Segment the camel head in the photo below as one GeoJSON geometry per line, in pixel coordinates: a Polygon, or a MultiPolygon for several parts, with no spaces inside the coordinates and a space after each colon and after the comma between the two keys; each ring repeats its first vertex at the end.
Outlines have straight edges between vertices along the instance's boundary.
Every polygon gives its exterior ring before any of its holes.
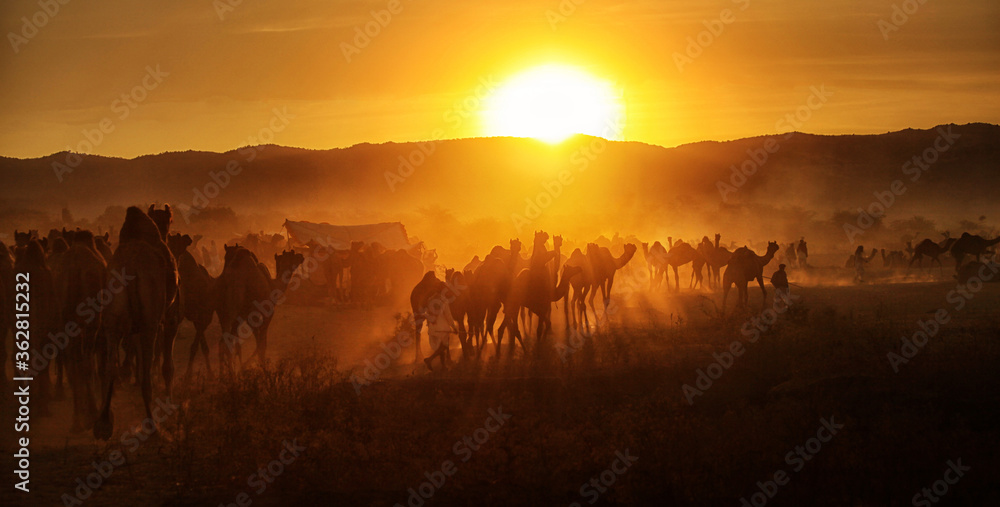
{"type": "Polygon", "coordinates": [[[17,230],[14,231],[15,242],[15,246],[20,247],[28,246],[27,245],[31,239],[31,235],[30,232],[20,232],[17,230]]]}
{"type": "Polygon", "coordinates": [[[274,254],[277,278],[281,280],[285,280],[287,276],[289,279],[293,271],[304,262],[303,254],[297,253],[293,250],[288,251],[284,251],[280,254],[274,254]]]}
{"type": "Polygon", "coordinates": [[[237,251],[241,248],[237,242],[234,246],[224,245],[224,263],[228,264],[235,255],[237,251]]]}
{"type": "Polygon", "coordinates": [[[536,231],[534,237],[533,246],[534,244],[537,249],[539,245],[543,246],[547,242],[549,238],[549,234],[543,231],[536,231]]]}
{"type": "Polygon", "coordinates": [[[170,228],[172,221],[172,212],[169,204],[165,204],[163,210],[156,210],[154,205],[150,205],[149,209],[147,212],[148,216],[153,220],[160,232],[161,239],[165,240],[170,228]]]}
{"type": "Polygon", "coordinates": [[[777,242],[768,242],[767,253],[767,254],[772,255],[778,251],[780,247],[779,246],[777,242]]]}
{"type": "Polygon", "coordinates": [[[562,244],[563,239],[561,235],[552,236],[554,248],[560,248],[562,244]]]}
{"type": "Polygon", "coordinates": [[[519,239],[511,239],[510,242],[510,250],[512,254],[516,254],[520,252],[522,245],[519,239]]]}
{"type": "Polygon", "coordinates": [[[175,257],[177,257],[181,254],[186,251],[189,246],[193,244],[192,238],[188,235],[182,235],[178,233],[169,235],[167,239],[167,243],[168,247],[175,257]]]}

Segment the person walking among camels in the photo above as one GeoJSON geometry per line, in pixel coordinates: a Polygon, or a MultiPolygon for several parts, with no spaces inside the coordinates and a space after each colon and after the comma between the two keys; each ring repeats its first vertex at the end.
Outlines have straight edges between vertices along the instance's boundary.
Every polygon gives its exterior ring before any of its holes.
{"type": "Polygon", "coordinates": [[[863,277],[865,272],[864,266],[875,257],[877,253],[877,249],[873,251],[871,255],[867,257],[865,255],[863,245],[859,245],[854,254],[854,265],[856,273],[854,280],[855,283],[864,283],[863,277]]]}
{"type": "Polygon", "coordinates": [[[435,358],[439,358],[442,370],[446,369],[451,360],[450,355],[450,335],[458,333],[448,302],[441,299],[441,303],[437,308],[431,307],[427,314],[428,331],[429,341],[432,352],[424,361],[429,370],[433,371],[432,363],[435,358]]]}
{"type": "Polygon", "coordinates": [[[790,299],[789,284],[786,271],[785,270],[786,264],[779,264],[777,271],[772,274],[771,279],[771,284],[775,289],[775,295],[776,299],[780,299],[786,302],[786,305],[790,299]]]}

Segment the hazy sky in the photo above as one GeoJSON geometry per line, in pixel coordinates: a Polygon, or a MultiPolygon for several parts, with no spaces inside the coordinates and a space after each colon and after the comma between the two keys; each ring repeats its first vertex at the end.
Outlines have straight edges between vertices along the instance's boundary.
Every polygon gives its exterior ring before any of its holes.
{"type": "Polygon", "coordinates": [[[621,93],[627,113],[623,135],[626,139],[668,146],[706,139],[723,140],[793,129],[777,122],[798,109],[805,121],[795,129],[815,133],[877,133],[909,127],[926,128],[942,123],[1000,122],[996,87],[1000,81],[1000,2],[991,0],[837,0],[561,0],[410,0],[386,1],[298,0],[72,0],[53,15],[42,14],[37,0],[3,0],[0,17],[8,42],[0,51],[0,156],[35,157],[70,148],[86,150],[89,136],[96,154],[125,156],[189,149],[223,151],[256,141],[263,128],[266,142],[310,148],[344,147],[361,142],[404,141],[484,135],[482,117],[462,104],[475,105],[487,82],[498,82],[540,63],[570,64],[614,85],[621,93]],[[365,46],[344,53],[376,10],[395,9],[365,46]],[[708,26],[722,31],[716,36],[701,35],[703,46],[687,48],[708,26]],[[679,69],[674,55],[694,56],[679,69]],[[825,102],[808,97],[822,87],[825,102]],[[107,133],[97,138],[102,119],[107,133]],[[26,29],[22,17],[36,20],[26,29]]]}

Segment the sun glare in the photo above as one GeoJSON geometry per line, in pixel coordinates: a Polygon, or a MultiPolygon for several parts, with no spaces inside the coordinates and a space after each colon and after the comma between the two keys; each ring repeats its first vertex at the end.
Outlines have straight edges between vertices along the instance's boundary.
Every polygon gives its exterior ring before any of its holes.
{"type": "Polygon", "coordinates": [[[557,65],[547,65],[528,70],[511,78],[500,86],[488,100],[484,113],[486,136],[503,136],[530,137],[552,143],[558,143],[575,134],[586,134],[616,140],[622,139],[624,107],[619,95],[611,84],[575,68],[557,65]]]}

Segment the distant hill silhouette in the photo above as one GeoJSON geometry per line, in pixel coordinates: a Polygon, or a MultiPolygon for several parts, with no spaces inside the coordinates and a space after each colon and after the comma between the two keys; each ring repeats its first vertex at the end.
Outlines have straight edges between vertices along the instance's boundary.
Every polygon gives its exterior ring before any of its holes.
{"type": "MultiPolygon", "coordinates": [[[[526,138],[473,138],[424,143],[361,144],[345,149],[311,150],[268,145],[218,153],[188,151],[148,155],[130,160],[88,155],[59,183],[52,163],[66,163],[66,152],[34,159],[0,158],[0,226],[6,228],[44,214],[56,217],[66,207],[76,216],[97,216],[109,205],[167,201],[181,207],[191,206],[198,191],[212,193],[212,175],[224,174],[227,164],[236,164],[227,184],[209,203],[211,207],[229,207],[238,213],[273,216],[274,230],[286,218],[358,222],[399,217],[419,209],[446,210],[462,221],[492,220],[501,227],[496,234],[515,235],[516,215],[529,218],[534,210],[526,200],[539,204],[541,215],[523,228],[551,227],[570,219],[581,235],[619,230],[648,235],[700,236],[720,231],[743,240],[752,234],[788,238],[814,234],[808,229],[868,205],[896,179],[904,181],[906,190],[889,209],[886,221],[921,215],[945,224],[987,215],[994,222],[998,211],[997,166],[1000,161],[1000,125],[972,124],[871,135],[816,135],[800,133],[690,144],[672,148],[578,136],[555,146],[526,138]],[[914,183],[901,167],[933,146],[941,131],[949,130],[959,136],[914,183]],[[769,141],[779,146],[739,188],[722,199],[719,181],[733,186],[732,168],[761,157],[769,141]],[[412,170],[404,165],[400,176],[401,160],[412,160],[412,170]]],[[[829,227],[825,233],[837,242],[836,227],[829,227]]]]}

